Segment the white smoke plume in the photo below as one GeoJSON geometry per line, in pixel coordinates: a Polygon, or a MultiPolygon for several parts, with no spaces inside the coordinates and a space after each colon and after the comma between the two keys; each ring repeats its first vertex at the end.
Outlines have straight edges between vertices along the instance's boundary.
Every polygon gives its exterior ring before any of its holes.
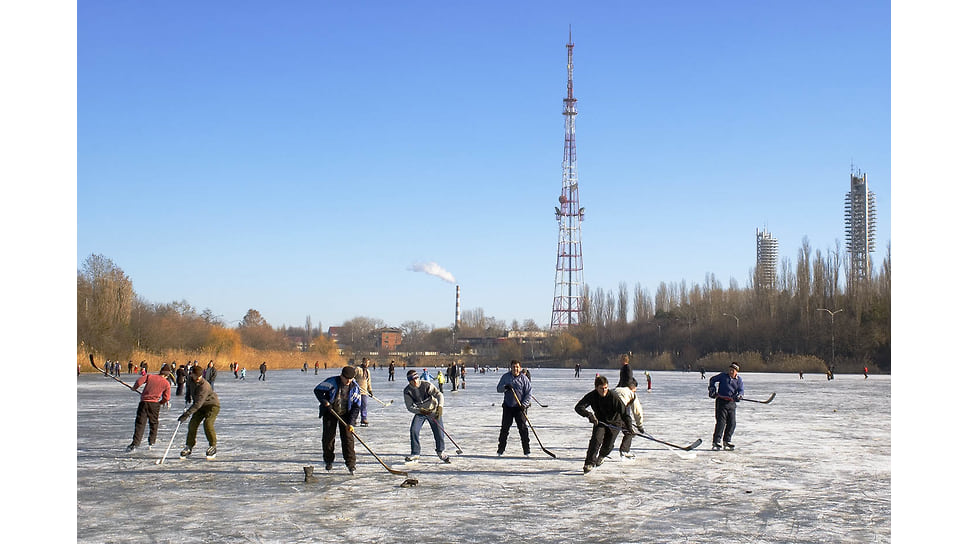
{"type": "Polygon", "coordinates": [[[416,272],[423,272],[440,278],[450,283],[457,283],[453,275],[435,262],[428,262],[426,263],[416,263],[410,266],[408,270],[416,272]]]}

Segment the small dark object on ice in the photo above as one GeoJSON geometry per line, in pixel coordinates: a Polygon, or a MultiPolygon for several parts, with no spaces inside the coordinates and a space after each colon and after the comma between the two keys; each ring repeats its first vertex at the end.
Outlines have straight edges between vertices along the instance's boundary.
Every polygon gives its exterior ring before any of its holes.
{"type": "Polygon", "coordinates": [[[415,478],[408,478],[399,486],[402,487],[412,487],[417,485],[419,481],[415,478]]]}

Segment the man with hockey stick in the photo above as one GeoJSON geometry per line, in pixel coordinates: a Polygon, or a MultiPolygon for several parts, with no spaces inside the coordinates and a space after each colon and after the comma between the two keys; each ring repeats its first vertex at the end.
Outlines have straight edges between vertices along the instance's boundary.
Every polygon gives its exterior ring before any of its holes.
{"type": "Polygon", "coordinates": [[[191,418],[185,447],[181,452],[181,458],[186,458],[191,454],[196,442],[197,431],[200,424],[204,421],[204,431],[209,447],[206,452],[206,458],[215,458],[217,439],[214,424],[220,409],[219,398],[210,385],[203,377],[204,369],[199,365],[194,365],[189,380],[194,384],[193,397],[193,403],[177,420],[182,423],[191,418]]]}
{"type": "MultiPolygon", "coordinates": [[[[634,377],[630,377],[627,386],[620,386],[613,389],[613,392],[618,395],[626,409],[630,414],[636,429],[638,430],[639,434],[644,434],[644,419],[642,407],[636,394],[637,388],[637,381],[634,377]]],[[[634,435],[630,433],[623,433],[623,438],[619,448],[621,457],[632,460],[636,457],[630,450],[632,439],[634,435]]]]}
{"type": "Polygon", "coordinates": [[[620,427],[626,435],[634,432],[631,419],[619,396],[613,391],[609,391],[607,377],[600,375],[595,378],[595,389],[583,396],[575,406],[575,412],[586,418],[594,425],[586,454],[583,469],[585,473],[602,464],[606,456],[612,451],[618,431],[613,427],[620,427]]]}
{"type": "Polygon", "coordinates": [[[355,380],[361,392],[360,427],[366,427],[369,425],[368,420],[368,398],[372,396],[371,376],[368,359],[364,357],[360,366],[356,367],[355,380]]]}
{"type": "Polygon", "coordinates": [[[530,439],[524,417],[527,409],[530,405],[531,399],[531,382],[521,370],[521,362],[512,359],[510,366],[510,370],[501,377],[497,385],[497,392],[504,393],[504,399],[502,405],[502,419],[498,442],[497,455],[501,456],[505,452],[512,419],[516,424],[520,435],[523,453],[526,457],[530,455],[530,439]]]}
{"type": "Polygon", "coordinates": [[[349,365],[343,367],[340,374],[327,379],[315,386],[314,393],[320,403],[319,416],[322,420],[322,440],[323,456],[326,470],[331,470],[335,459],[335,440],[338,429],[340,438],[342,458],[350,473],[353,474],[356,468],[355,442],[351,433],[362,408],[362,393],[355,379],[357,372],[357,367],[349,365]]]}
{"type": "Polygon", "coordinates": [[[125,452],[131,452],[141,445],[146,421],[149,426],[149,433],[148,440],[149,448],[154,445],[157,436],[160,407],[170,402],[171,389],[170,383],[166,377],[170,371],[169,365],[164,363],[158,375],[148,375],[140,376],[130,388],[135,391],[144,384],[144,389],[141,393],[141,399],[137,408],[133,438],[131,444],[127,446],[125,452]]]}
{"type": "Polygon", "coordinates": [[[735,415],[737,402],[743,398],[744,390],[742,378],[738,376],[740,367],[738,362],[732,362],[727,370],[712,377],[709,381],[708,396],[715,399],[715,413],[716,423],[713,436],[713,450],[721,450],[724,446],[728,450],[733,450],[735,445],[731,442],[736,423],[735,415]]]}
{"type": "Polygon", "coordinates": [[[441,427],[442,423],[443,396],[433,383],[419,379],[416,370],[408,370],[407,375],[408,384],[404,389],[403,394],[407,409],[414,414],[410,426],[410,436],[411,454],[404,459],[408,462],[418,461],[421,450],[419,439],[419,434],[424,422],[429,421],[435,440],[435,450],[439,458],[445,463],[449,463],[449,457],[444,454],[444,441],[441,427]]]}

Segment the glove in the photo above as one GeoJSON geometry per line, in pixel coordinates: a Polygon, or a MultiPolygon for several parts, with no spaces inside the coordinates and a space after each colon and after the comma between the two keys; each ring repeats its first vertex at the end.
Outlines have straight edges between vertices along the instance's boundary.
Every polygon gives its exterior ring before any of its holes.
{"type": "Polygon", "coordinates": [[[511,391],[512,389],[510,384],[506,384],[504,387],[504,391],[511,391]]]}
{"type": "Polygon", "coordinates": [[[638,426],[637,429],[639,434],[645,434],[645,430],[643,426],[638,426]]]}
{"type": "Polygon", "coordinates": [[[623,429],[623,434],[628,435],[633,435],[634,433],[633,429],[631,427],[627,427],[623,429]]]}
{"type": "Polygon", "coordinates": [[[709,398],[716,398],[716,392],[714,387],[710,387],[708,390],[708,394],[709,398]]]}
{"type": "Polygon", "coordinates": [[[586,417],[592,425],[597,425],[598,421],[595,415],[593,414],[588,414],[586,417]]]}
{"type": "Polygon", "coordinates": [[[348,425],[347,428],[349,433],[354,433],[354,427],[352,425],[348,425]]]}
{"type": "Polygon", "coordinates": [[[743,399],[743,395],[737,395],[734,397],[734,401],[738,402],[743,399]]]}
{"type": "Polygon", "coordinates": [[[183,423],[189,419],[189,415],[187,413],[183,413],[178,419],[178,422],[183,423]]]}
{"type": "Polygon", "coordinates": [[[442,407],[438,407],[434,413],[436,419],[438,419],[438,420],[442,418],[442,411],[443,411],[442,407]]]}

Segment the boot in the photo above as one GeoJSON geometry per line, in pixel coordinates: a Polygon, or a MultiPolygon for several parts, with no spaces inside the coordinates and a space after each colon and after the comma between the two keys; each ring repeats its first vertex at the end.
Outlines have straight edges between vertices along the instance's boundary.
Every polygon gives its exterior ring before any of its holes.
{"type": "Polygon", "coordinates": [[[303,468],[305,477],[304,482],[309,483],[314,483],[318,481],[318,478],[313,475],[314,467],[312,466],[304,466],[303,468]]]}

